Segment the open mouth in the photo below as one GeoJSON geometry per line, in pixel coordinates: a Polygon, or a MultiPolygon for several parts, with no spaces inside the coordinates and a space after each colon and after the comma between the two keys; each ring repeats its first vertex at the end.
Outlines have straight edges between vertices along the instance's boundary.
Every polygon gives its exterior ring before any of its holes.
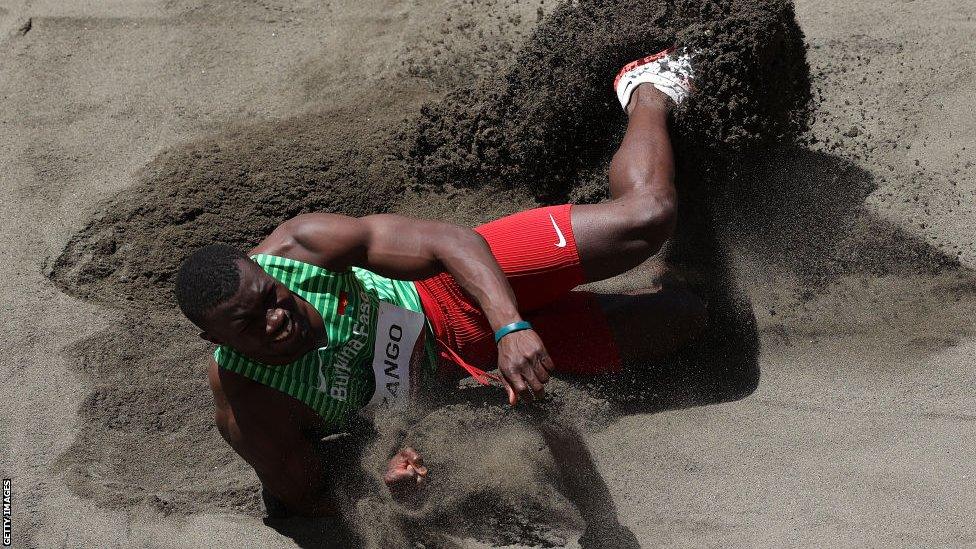
{"type": "Polygon", "coordinates": [[[272,341],[275,343],[282,343],[290,340],[297,332],[297,326],[291,315],[287,315],[286,319],[281,324],[277,333],[273,336],[272,341]]]}

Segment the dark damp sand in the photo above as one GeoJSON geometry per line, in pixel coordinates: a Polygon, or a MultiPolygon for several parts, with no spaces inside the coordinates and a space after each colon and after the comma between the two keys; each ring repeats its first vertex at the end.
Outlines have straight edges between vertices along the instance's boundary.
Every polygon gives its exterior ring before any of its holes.
{"type": "MultiPolygon", "coordinates": [[[[421,103],[450,93],[477,94],[491,85],[465,90],[474,75],[499,76],[537,23],[539,3],[387,2],[316,5],[225,3],[212,7],[150,2],[78,8],[36,3],[0,8],[3,64],[3,230],[7,342],[3,351],[3,471],[15,484],[15,543],[31,546],[329,546],[336,524],[263,526],[254,477],[212,431],[199,345],[172,315],[159,311],[167,270],[177,259],[165,253],[217,235],[243,245],[292,211],[330,206],[357,214],[365,193],[371,207],[473,223],[559,195],[599,199],[600,162],[523,166],[534,150],[558,161],[574,153],[566,128],[604,143],[581,149],[606,154],[609,134],[576,128],[594,119],[559,120],[537,105],[514,103],[517,121],[543,116],[535,126],[486,124],[480,144],[469,157],[420,164],[404,119],[416,119],[421,103]],[[442,184],[460,169],[502,190],[442,184]],[[120,228],[160,229],[156,240],[131,239],[120,228]],[[155,309],[150,322],[131,320],[143,299],[155,309]],[[208,217],[221,221],[213,233],[178,229],[203,226],[208,217]],[[408,134],[383,149],[393,127],[408,134]],[[45,274],[86,301],[62,294],[45,274]],[[525,184],[553,172],[545,188],[525,184]],[[266,181],[280,191],[255,195],[266,181]]],[[[559,546],[696,545],[962,545],[976,541],[971,471],[974,283],[973,204],[973,8],[964,2],[799,3],[796,14],[806,36],[819,107],[804,149],[786,148],[736,163],[733,180],[709,177],[715,227],[732,251],[739,285],[752,300],[761,344],[762,383],[753,395],[736,403],[619,418],[594,393],[559,385],[564,402],[582,402],[538,429],[531,420],[463,401],[438,410],[407,437],[429,456],[440,476],[419,511],[388,507],[371,471],[350,468],[341,490],[350,529],[382,547],[423,539],[430,546],[501,544],[559,546]]],[[[708,141],[748,148],[750,134],[712,122],[708,141]]],[[[379,439],[362,453],[367,468],[378,462],[398,422],[382,420],[379,439]]],[[[425,110],[425,120],[466,121],[458,100],[425,110]]],[[[557,99],[594,87],[578,80],[551,92],[557,99]]],[[[621,289],[641,283],[642,272],[604,288],[621,289]]],[[[539,88],[531,70],[514,81],[539,88]]],[[[572,65],[557,75],[593,75],[572,65]]]]}

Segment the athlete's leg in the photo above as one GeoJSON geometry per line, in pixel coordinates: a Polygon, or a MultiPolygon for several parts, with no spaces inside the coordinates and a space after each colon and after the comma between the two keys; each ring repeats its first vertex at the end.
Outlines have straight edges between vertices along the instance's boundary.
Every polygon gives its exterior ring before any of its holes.
{"type": "MultiPolygon", "coordinates": [[[[515,214],[478,227],[512,286],[522,312],[531,316],[551,307],[571,289],[588,280],[598,280],[614,276],[636,266],[660,249],[673,230],[675,214],[674,166],[666,119],[672,104],[688,93],[687,60],[657,56],[656,61],[643,60],[623,73],[620,90],[635,92],[628,98],[618,94],[630,117],[626,135],[610,166],[611,201],[603,204],[539,208],[515,214]]],[[[438,340],[481,369],[494,362],[495,347],[488,326],[478,308],[472,305],[447,274],[416,284],[438,340]]],[[[608,312],[604,314],[597,299],[591,298],[594,322],[602,323],[604,338],[593,344],[617,350],[607,318],[621,318],[621,333],[640,329],[622,318],[643,302],[643,316],[658,316],[649,308],[669,302],[639,296],[626,299],[627,304],[607,303],[608,312]]],[[[663,340],[678,341],[665,326],[645,325],[644,332],[657,332],[654,348],[671,348],[663,340]]],[[[574,341],[588,343],[584,337],[574,341]]],[[[673,311],[669,318],[681,315],[673,311]]]]}
{"type": "Polygon", "coordinates": [[[628,106],[629,121],[625,136],[611,163],[610,172],[610,191],[612,200],[598,204],[574,206],[572,224],[583,269],[589,281],[601,280],[618,275],[640,264],[660,249],[674,229],[676,193],[674,185],[674,161],[667,125],[668,112],[673,102],[650,84],[641,84],[633,95],[628,106]]]}

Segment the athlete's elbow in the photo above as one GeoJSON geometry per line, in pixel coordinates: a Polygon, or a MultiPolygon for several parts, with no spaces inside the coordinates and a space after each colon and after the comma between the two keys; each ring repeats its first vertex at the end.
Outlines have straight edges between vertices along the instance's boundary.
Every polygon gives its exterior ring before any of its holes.
{"type": "Polygon", "coordinates": [[[464,244],[479,247],[488,247],[487,242],[482,235],[475,230],[467,227],[457,227],[457,236],[464,244]]]}
{"type": "Polygon", "coordinates": [[[658,235],[662,243],[673,235],[676,226],[677,216],[677,211],[676,200],[673,194],[657,195],[650,205],[646,222],[648,230],[658,235]]]}
{"type": "Polygon", "coordinates": [[[482,236],[473,229],[445,223],[437,240],[438,244],[437,255],[441,258],[455,257],[460,253],[464,255],[470,255],[471,251],[481,249],[488,249],[488,245],[482,236]]]}

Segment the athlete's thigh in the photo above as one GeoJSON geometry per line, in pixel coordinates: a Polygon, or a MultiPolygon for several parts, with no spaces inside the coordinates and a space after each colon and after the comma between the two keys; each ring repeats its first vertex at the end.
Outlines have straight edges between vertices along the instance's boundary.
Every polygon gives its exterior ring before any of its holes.
{"type": "Polygon", "coordinates": [[[696,336],[705,327],[705,307],[696,296],[684,290],[665,288],[654,292],[648,291],[623,294],[599,294],[582,291],[573,291],[528,317],[545,344],[557,372],[579,375],[592,375],[620,372],[625,366],[642,364],[647,361],[665,357],[696,336]]]}
{"type": "Polygon", "coordinates": [[[532,209],[514,214],[480,226],[475,229],[484,238],[515,292],[519,307],[523,313],[534,311],[551,303],[582,283],[585,277],[581,266],[571,219],[571,204],[532,209]]]}
{"type": "Polygon", "coordinates": [[[589,375],[620,372],[622,363],[617,344],[602,306],[600,294],[584,291],[572,291],[527,317],[542,340],[557,372],[578,375],[589,375]]]}

